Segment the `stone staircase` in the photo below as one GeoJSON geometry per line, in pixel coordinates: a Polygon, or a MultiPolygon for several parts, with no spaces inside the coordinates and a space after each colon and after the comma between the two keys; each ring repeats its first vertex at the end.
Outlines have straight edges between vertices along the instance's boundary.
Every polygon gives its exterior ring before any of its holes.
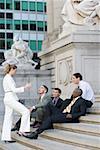
{"type": "MultiPolygon", "coordinates": [[[[0,150],[13,150],[14,145],[15,145],[16,149],[19,150],[21,149],[26,150],[62,150],[60,149],[67,150],[100,150],[100,99],[98,98],[92,108],[88,109],[88,113],[86,116],[82,116],[80,119],[80,123],[70,123],[54,124],[55,129],[53,130],[48,130],[43,133],[39,136],[38,140],[33,140],[27,139],[23,137],[19,137],[16,133],[12,133],[12,137],[17,141],[16,144],[11,144],[13,146],[9,148],[9,145],[2,144],[2,145],[0,148],[0,150]]],[[[15,150],[15,147],[14,149],[15,150]]]]}

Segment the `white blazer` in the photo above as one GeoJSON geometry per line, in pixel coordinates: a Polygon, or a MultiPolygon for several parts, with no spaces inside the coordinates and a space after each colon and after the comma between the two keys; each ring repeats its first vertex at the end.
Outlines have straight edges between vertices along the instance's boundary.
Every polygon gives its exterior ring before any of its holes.
{"type": "Polygon", "coordinates": [[[24,92],[24,87],[22,87],[16,88],[16,86],[15,82],[12,77],[12,76],[8,74],[6,75],[5,76],[3,80],[3,86],[5,94],[4,99],[4,101],[15,100],[19,101],[17,100],[19,100],[16,94],[16,93],[20,93],[24,92]]]}

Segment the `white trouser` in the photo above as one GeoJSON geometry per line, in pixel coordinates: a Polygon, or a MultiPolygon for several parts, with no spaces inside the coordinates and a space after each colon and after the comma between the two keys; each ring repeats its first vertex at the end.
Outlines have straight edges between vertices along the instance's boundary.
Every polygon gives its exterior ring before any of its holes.
{"type": "Polygon", "coordinates": [[[11,132],[12,122],[13,110],[17,111],[18,112],[22,115],[20,129],[19,131],[22,132],[30,132],[30,113],[28,109],[22,104],[17,101],[13,100],[11,101],[6,101],[5,104],[5,113],[3,125],[2,132],[1,140],[11,140],[11,132]]]}

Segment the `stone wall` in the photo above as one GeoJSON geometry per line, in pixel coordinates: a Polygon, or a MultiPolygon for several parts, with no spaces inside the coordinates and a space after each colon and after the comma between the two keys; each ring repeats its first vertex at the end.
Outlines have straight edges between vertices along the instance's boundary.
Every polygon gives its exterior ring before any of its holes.
{"type": "Polygon", "coordinates": [[[61,11],[63,7],[64,3],[66,0],[47,0],[47,13],[48,15],[47,19],[48,27],[47,25],[48,29],[48,33],[53,33],[55,29],[56,30],[57,29],[64,23],[61,17],[61,11]]]}
{"type": "Polygon", "coordinates": [[[56,86],[56,87],[60,87],[62,90],[62,97],[66,98],[66,93],[67,87],[70,82],[71,77],[73,72],[80,72],[83,76],[84,80],[88,81],[92,86],[95,92],[95,94],[99,95],[100,93],[100,47],[100,35],[99,30],[98,28],[90,30],[89,27],[83,27],[79,28],[78,26],[78,29],[70,34],[60,39],[53,41],[49,47],[45,50],[39,53],[39,57],[41,58],[41,69],[44,70],[51,70],[51,78],[52,88],[56,86]]]}

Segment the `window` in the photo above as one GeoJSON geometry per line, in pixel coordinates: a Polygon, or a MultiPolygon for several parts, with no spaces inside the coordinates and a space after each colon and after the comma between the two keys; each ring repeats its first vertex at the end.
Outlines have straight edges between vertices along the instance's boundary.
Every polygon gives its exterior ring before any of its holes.
{"type": "Polygon", "coordinates": [[[6,46],[7,44],[7,49],[11,49],[11,45],[13,44],[13,40],[9,40],[11,39],[7,40],[6,46]]]}
{"type": "Polygon", "coordinates": [[[4,3],[6,1],[4,0],[0,0],[1,3],[4,3]]]}
{"type": "Polygon", "coordinates": [[[6,20],[6,29],[13,29],[13,20],[6,20]]]}
{"type": "Polygon", "coordinates": [[[20,30],[21,29],[20,24],[21,21],[19,20],[14,20],[14,29],[16,30],[20,30]]]}
{"type": "Polygon", "coordinates": [[[13,33],[7,33],[7,39],[13,39],[13,33]]]}
{"type": "Polygon", "coordinates": [[[0,38],[5,38],[5,33],[1,32],[0,34],[0,38]]]}
{"type": "Polygon", "coordinates": [[[31,50],[36,50],[36,41],[31,40],[30,42],[30,46],[31,50]]]}
{"type": "Polygon", "coordinates": [[[0,29],[5,29],[5,20],[4,19],[0,19],[0,29]]]}
{"type": "Polygon", "coordinates": [[[45,31],[47,31],[47,22],[45,22],[45,31]]]}
{"type": "Polygon", "coordinates": [[[37,27],[38,31],[43,31],[43,21],[38,21],[37,23],[37,27]]]}
{"type": "Polygon", "coordinates": [[[4,13],[0,13],[0,18],[4,18],[4,13]]]}
{"type": "Polygon", "coordinates": [[[24,11],[28,11],[28,2],[26,1],[22,1],[22,10],[24,11]]]}
{"type": "Polygon", "coordinates": [[[4,0],[0,0],[0,9],[4,9],[4,7],[5,3],[4,5],[5,1],[4,0]]]}
{"type": "Polygon", "coordinates": [[[6,18],[12,19],[13,18],[13,14],[11,13],[6,13],[6,18]]]}
{"type": "Polygon", "coordinates": [[[5,49],[5,40],[0,40],[0,49],[5,49]]]}
{"type": "Polygon", "coordinates": [[[20,10],[20,1],[14,1],[14,9],[16,10],[20,10]]]}
{"type": "Polygon", "coordinates": [[[6,0],[6,9],[12,9],[12,0],[6,0]]]}
{"type": "Polygon", "coordinates": [[[39,12],[43,12],[43,2],[37,2],[37,11],[39,12]]]}
{"type": "Polygon", "coordinates": [[[30,21],[30,30],[36,31],[36,22],[34,21],[30,21]]]}
{"type": "Polygon", "coordinates": [[[40,51],[42,48],[42,41],[38,41],[38,50],[40,51]]]}
{"type": "Polygon", "coordinates": [[[46,3],[44,3],[44,12],[47,12],[46,3]]]}
{"type": "Polygon", "coordinates": [[[34,2],[29,2],[29,10],[31,11],[35,11],[36,9],[36,3],[34,2]]]}
{"type": "Polygon", "coordinates": [[[22,22],[22,30],[28,30],[28,21],[24,20],[22,22]]]}

